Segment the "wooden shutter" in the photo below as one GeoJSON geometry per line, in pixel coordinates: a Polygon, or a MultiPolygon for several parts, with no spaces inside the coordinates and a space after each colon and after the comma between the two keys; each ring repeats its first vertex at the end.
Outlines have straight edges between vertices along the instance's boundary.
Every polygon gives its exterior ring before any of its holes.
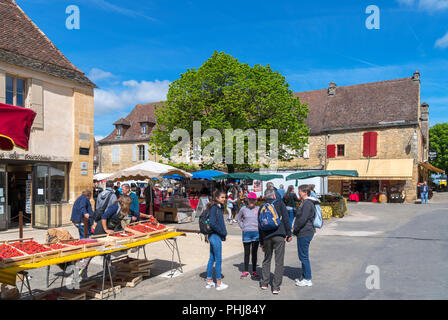
{"type": "Polygon", "coordinates": [[[370,156],[373,157],[377,155],[377,139],[378,133],[376,132],[370,132],[370,156]]]}
{"type": "Polygon", "coordinates": [[[5,103],[6,101],[6,74],[4,71],[0,70],[0,103],[5,103]]]}
{"type": "Polygon", "coordinates": [[[336,145],[327,145],[327,157],[330,158],[334,158],[336,155],[336,145]]]}
{"type": "Polygon", "coordinates": [[[37,113],[33,124],[33,128],[43,129],[44,127],[44,117],[43,94],[43,84],[41,80],[33,79],[27,83],[31,83],[31,99],[30,108],[37,113]]]}
{"type": "Polygon", "coordinates": [[[363,156],[366,157],[373,157],[377,155],[377,136],[378,136],[377,132],[365,132],[363,135],[363,156]]]}
{"type": "Polygon", "coordinates": [[[149,150],[148,146],[149,147],[147,143],[145,143],[144,146],[145,150],[144,155],[144,159],[145,161],[150,160],[149,157],[149,150]]]}
{"type": "Polygon", "coordinates": [[[138,146],[134,145],[132,147],[132,161],[135,162],[137,161],[137,147],[138,146]]]}

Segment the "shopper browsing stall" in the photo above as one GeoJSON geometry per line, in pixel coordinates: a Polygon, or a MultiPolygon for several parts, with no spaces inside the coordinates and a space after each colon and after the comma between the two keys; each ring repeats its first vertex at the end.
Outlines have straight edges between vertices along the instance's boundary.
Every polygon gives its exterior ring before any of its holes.
{"type": "Polygon", "coordinates": [[[258,275],[256,271],[257,261],[257,255],[259,243],[258,216],[259,207],[256,205],[257,197],[255,193],[249,193],[247,197],[248,205],[241,208],[241,210],[239,211],[237,220],[239,225],[242,230],[242,236],[244,251],[244,269],[240,279],[246,278],[249,274],[248,270],[249,268],[249,261],[251,253],[252,255],[252,275],[254,278],[258,278],[258,275]]]}
{"type": "Polygon", "coordinates": [[[88,238],[91,234],[90,226],[91,226],[93,222],[93,213],[90,201],[91,195],[91,190],[84,190],[81,195],[74,203],[72,210],[71,221],[76,226],[78,230],[80,235],[80,239],[84,238],[84,228],[87,227],[88,233],[87,231],[88,238]],[[84,225],[84,218],[87,218],[89,225],[87,226],[84,225]]]}
{"type": "Polygon", "coordinates": [[[103,215],[100,222],[96,226],[95,230],[94,235],[107,234],[111,234],[122,229],[122,221],[126,216],[130,214],[130,207],[132,203],[131,197],[126,195],[121,195],[117,202],[110,206],[103,215]]]}

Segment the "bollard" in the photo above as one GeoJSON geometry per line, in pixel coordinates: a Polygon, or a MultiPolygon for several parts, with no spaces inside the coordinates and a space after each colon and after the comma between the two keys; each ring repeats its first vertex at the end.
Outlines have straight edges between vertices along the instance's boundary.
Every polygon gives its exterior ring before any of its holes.
{"type": "Polygon", "coordinates": [[[88,238],[88,231],[89,225],[88,221],[89,219],[85,217],[84,218],[84,238],[88,238]]]}
{"type": "Polygon", "coordinates": [[[19,211],[19,239],[22,239],[23,237],[23,211],[19,211]]]}

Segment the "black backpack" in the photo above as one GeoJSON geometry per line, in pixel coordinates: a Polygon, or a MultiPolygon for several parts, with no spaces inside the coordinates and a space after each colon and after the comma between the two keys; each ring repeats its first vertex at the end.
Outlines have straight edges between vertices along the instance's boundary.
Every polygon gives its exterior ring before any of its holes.
{"type": "Polygon", "coordinates": [[[96,209],[94,213],[94,221],[96,222],[100,221],[102,216],[106,210],[109,203],[111,197],[114,193],[112,190],[107,196],[107,197],[103,206],[103,207],[96,209]]]}
{"type": "Polygon", "coordinates": [[[200,233],[204,234],[205,235],[210,235],[213,231],[210,225],[210,211],[211,207],[210,209],[205,208],[207,209],[204,209],[199,218],[199,225],[200,233]]]}

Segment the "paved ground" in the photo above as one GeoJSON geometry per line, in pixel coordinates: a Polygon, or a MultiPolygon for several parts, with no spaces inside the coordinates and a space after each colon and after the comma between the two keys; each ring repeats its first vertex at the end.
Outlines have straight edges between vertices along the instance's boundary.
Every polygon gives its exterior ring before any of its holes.
{"type": "MultiPolygon", "coordinates": [[[[148,259],[156,259],[156,265],[151,276],[134,288],[125,288],[116,299],[191,299],[195,300],[210,299],[234,299],[238,300],[269,299],[448,299],[448,280],[445,275],[448,268],[448,236],[446,232],[448,225],[448,193],[436,194],[433,201],[427,205],[413,204],[374,204],[369,203],[349,204],[349,215],[341,219],[328,220],[312,241],[310,252],[313,275],[313,288],[297,288],[293,282],[300,272],[300,267],[295,239],[287,245],[285,260],[285,270],[280,296],[274,296],[270,291],[260,291],[258,282],[250,279],[239,280],[243,259],[241,237],[241,232],[236,225],[228,226],[229,236],[224,245],[223,281],[230,285],[227,290],[219,292],[213,289],[205,289],[205,274],[208,257],[208,245],[203,242],[198,234],[190,234],[178,240],[182,258],[184,273],[172,279],[164,278],[161,274],[170,269],[170,252],[163,242],[147,246],[148,259]],[[366,289],[366,279],[370,276],[366,272],[366,268],[372,265],[379,268],[380,289],[366,289]]],[[[31,270],[31,284],[34,289],[45,289],[45,269],[31,270]]],[[[97,259],[89,270],[89,277],[99,273],[101,261],[97,259]]],[[[44,236],[43,231],[27,230],[25,236],[33,236],[40,241],[44,236]]],[[[197,223],[176,225],[185,229],[197,229],[197,223]]],[[[263,253],[259,250],[258,259],[261,265],[263,253]]],[[[12,236],[2,233],[0,239],[12,236]]]]}

